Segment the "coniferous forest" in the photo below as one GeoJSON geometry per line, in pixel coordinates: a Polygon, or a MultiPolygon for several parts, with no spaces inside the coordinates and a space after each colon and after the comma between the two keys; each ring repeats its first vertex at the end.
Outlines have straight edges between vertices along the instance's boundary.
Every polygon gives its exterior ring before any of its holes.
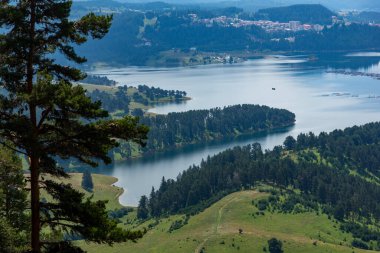
{"type": "Polygon", "coordinates": [[[233,191],[252,187],[259,182],[264,182],[282,186],[291,186],[313,196],[319,201],[330,205],[336,212],[342,207],[346,218],[351,213],[374,218],[379,222],[380,214],[380,205],[375,199],[380,198],[379,175],[379,160],[372,158],[380,155],[379,147],[380,143],[380,123],[371,123],[360,127],[354,127],[343,130],[336,130],[328,134],[324,132],[317,136],[312,133],[299,135],[296,139],[288,137],[285,141],[283,146],[278,146],[271,150],[262,150],[260,144],[257,143],[243,147],[237,147],[220,153],[203,161],[200,166],[193,166],[178,176],[176,180],[163,180],[160,187],[157,191],[153,191],[149,201],[151,215],[159,215],[167,213],[175,213],[196,205],[209,202],[213,196],[221,196],[233,191]],[[175,196],[176,202],[167,201],[175,196]]]}
{"type": "MultiPolygon", "coordinates": [[[[272,108],[265,106],[247,104],[230,106],[205,110],[194,110],[183,112],[170,113],[166,115],[144,115],[143,109],[135,109],[130,112],[130,106],[131,102],[139,103],[145,105],[150,105],[156,103],[162,99],[169,101],[174,101],[181,100],[186,98],[187,93],[183,91],[165,90],[140,84],[137,88],[124,86],[118,87],[115,93],[112,93],[96,89],[87,93],[93,101],[100,101],[103,108],[110,112],[114,113],[119,112],[118,116],[130,113],[139,117],[139,122],[149,127],[148,139],[145,147],[138,148],[141,154],[170,150],[192,144],[200,144],[225,138],[234,137],[241,135],[249,135],[283,129],[294,125],[296,118],[295,114],[287,110],[272,108]],[[130,88],[137,90],[132,95],[127,93],[130,88]]],[[[134,144],[124,142],[112,152],[119,154],[124,159],[130,158],[134,144]]]]}
{"type": "Polygon", "coordinates": [[[373,123],[362,126],[333,131],[329,134],[323,133],[317,136],[312,133],[299,135],[296,139],[288,137],[285,141],[283,146],[278,146],[271,150],[263,151],[258,143],[242,147],[238,147],[227,150],[205,160],[198,166],[193,166],[179,175],[176,180],[167,180],[163,178],[159,189],[153,189],[149,197],[143,196],[138,209],[146,210],[148,216],[156,217],[169,214],[182,213],[194,214],[204,209],[222,197],[232,192],[251,188],[263,183],[286,189],[298,189],[301,193],[293,204],[305,202],[322,204],[324,212],[343,222],[342,229],[346,231],[353,232],[355,236],[365,241],[380,240],[380,235],[377,231],[380,220],[380,206],[379,165],[380,147],[380,123],[373,123]]]}
{"type": "Polygon", "coordinates": [[[287,110],[271,108],[266,106],[244,104],[242,105],[229,106],[222,108],[216,108],[208,110],[195,110],[177,113],[170,113],[167,115],[157,115],[153,117],[141,117],[140,122],[150,128],[147,144],[143,151],[158,151],[196,143],[201,143],[226,137],[232,137],[244,134],[251,134],[279,129],[291,126],[295,123],[295,115],[287,110]]]}
{"type": "MultiPolygon", "coordinates": [[[[184,112],[172,113],[165,115],[143,116],[138,119],[140,123],[149,127],[148,138],[145,147],[138,147],[138,152],[137,157],[143,155],[166,151],[195,144],[204,144],[213,141],[236,137],[242,135],[251,135],[261,133],[268,133],[278,130],[283,130],[295,124],[295,114],[287,110],[272,108],[265,106],[244,104],[240,105],[229,106],[222,108],[215,108],[208,110],[193,110],[184,112]]],[[[136,145],[130,142],[123,142],[120,146],[113,149],[114,156],[118,156],[120,160],[129,159],[136,145]]]]}

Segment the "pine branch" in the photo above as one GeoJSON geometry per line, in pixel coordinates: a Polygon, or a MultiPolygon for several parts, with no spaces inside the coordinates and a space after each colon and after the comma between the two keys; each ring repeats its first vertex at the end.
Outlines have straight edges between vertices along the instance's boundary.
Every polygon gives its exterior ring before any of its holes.
{"type": "Polygon", "coordinates": [[[49,107],[49,108],[45,110],[42,112],[42,116],[39,122],[38,121],[37,129],[40,130],[42,126],[46,119],[49,115],[52,110],[52,107],[49,107]]]}
{"type": "Polygon", "coordinates": [[[7,142],[1,141],[0,140],[0,145],[2,145],[7,148],[11,150],[20,154],[22,154],[27,156],[29,155],[25,152],[19,150],[15,148],[14,148],[6,143],[7,142]]]}

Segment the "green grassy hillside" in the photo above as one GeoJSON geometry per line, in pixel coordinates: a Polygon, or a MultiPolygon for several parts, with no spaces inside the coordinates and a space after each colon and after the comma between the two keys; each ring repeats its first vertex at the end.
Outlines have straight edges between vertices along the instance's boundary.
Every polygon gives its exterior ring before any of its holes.
{"type": "MultiPolygon", "coordinates": [[[[66,179],[59,179],[53,178],[49,176],[44,175],[43,177],[48,180],[49,179],[67,184],[71,184],[73,188],[82,192],[88,197],[93,196],[93,201],[103,200],[107,200],[108,202],[106,206],[110,210],[119,209],[123,207],[119,202],[119,198],[121,194],[125,191],[121,188],[113,185],[119,180],[114,177],[97,174],[92,174],[93,183],[94,185],[93,192],[88,192],[83,189],[81,185],[82,179],[82,173],[70,173],[70,178],[66,179]]],[[[43,189],[41,193],[41,197],[51,201],[51,197],[43,189]]]]}
{"type": "Polygon", "coordinates": [[[329,252],[333,253],[344,252],[372,252],[358,249],[354,249],[350,246],[353,239],[351,235],[340,231],[339,224],[325,215],[314,212],[306,212],[295,214],[286,214],[275,211],[265,211],[261,213],[252,202],[264,198],[268,198],[269,194],[256,191],[243,191],[228,195],[199,214],[190,218],[187,224],[168,233],[170,227],[178,220],[185,221],[185,216],[176,215],[161,219],[157,225],[153,219],[138,225],[135,219],[136,213],[131,213],[122,218],[121,226],[131,229],[135,229],[153,226],[144,237],[136,243],[129,242],[122,244],[116,244],[112,247],[104,245],[78,243],[90,253],[105,252],[109,253],[140,252],[163,252],[167,253],[190,252],[205,252],[210,253],[237,252],[268,252],[267,241],[273,237],[280,239],[283,243],[284,252],[298,253],[329,252]]]}

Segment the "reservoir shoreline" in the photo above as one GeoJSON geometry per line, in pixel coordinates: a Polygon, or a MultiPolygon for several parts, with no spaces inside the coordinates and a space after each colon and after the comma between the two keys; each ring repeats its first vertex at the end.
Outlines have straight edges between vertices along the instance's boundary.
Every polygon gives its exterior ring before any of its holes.
{"type": "Polygon", "coordinates": [[[265,136],[242,137],[226,142],[218,142],[201,146],[183,148],[179,152],[171,151],[161,154],[155,154],[151,156],[117,163],[109,167],[96,168],[95,172],[114,176],[119,178],[117,185],[125,188],[126,192],[119,198],[123,205],[136,206],[141,195],[148,194],[151,190],[152,186],[159,187],[162,177],[175,179],[181,172],[194,164],[199,164],[204,159],[228,148],[259,142],[264,149],[270,149],[277,145],[281,145],[286,137],[290,135],[295,137],[299,134],[311,132],[317,134],[380,120],[380,99],[371,99],[380,95],[380,88],[378,81],[364,76],[348,76],[325,72],[329,70],[340,69],[372,73],[380,73],[380,57],[349,57],[344,55],[340,57],[326,58],[318,55],[317,60],[309,61],[307,56],[275,56],[228,65],[209,65],[192,67],[170,68],[129,68],[100,70],[92,74],[102,74],[117,82],[133,86],[140,84],[146,84],[170,90],[185,90],[192,99],[180,104],[157,105],[148,112],[160,114],[201,109],[207,109],[237,104],[259,104],[277,108],[284,108],[296,114],[297,124],[286,133],[275,133],[265,136]],[[324,96],[324,94],[355,94],[355,96],[324,96]]]}

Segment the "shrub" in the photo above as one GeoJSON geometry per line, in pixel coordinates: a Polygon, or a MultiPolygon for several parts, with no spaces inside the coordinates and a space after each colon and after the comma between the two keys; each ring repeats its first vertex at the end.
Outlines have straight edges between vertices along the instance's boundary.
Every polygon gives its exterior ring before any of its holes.
{"type": "Polygon", "coordinates": [[[275,238],[271,238],[273,239],[268,240],[268,248],[270,253],[283,253],[282,244],[283,243],[279,240],[275,238]]]}

